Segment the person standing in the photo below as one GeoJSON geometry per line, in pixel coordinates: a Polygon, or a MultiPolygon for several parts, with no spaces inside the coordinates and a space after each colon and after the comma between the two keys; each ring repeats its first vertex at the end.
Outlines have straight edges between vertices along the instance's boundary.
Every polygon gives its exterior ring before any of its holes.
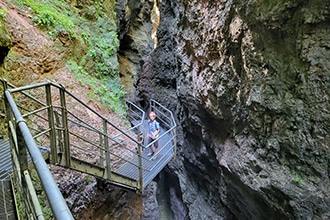
{"type": "Polygon", "coordinates": [[[157,139],[160,132],[160,126],[156,119],[156,113],[152,111],[149,113],[148,128],[148,145],[155,140],[156,140],[153,145],[154,145],[155,150],[154,151],[152,145],[149,146],[150,151],[148,154],[148,156],[152,156],[153,154],[158,152],[158,140],[155,139],[157,139]]]}

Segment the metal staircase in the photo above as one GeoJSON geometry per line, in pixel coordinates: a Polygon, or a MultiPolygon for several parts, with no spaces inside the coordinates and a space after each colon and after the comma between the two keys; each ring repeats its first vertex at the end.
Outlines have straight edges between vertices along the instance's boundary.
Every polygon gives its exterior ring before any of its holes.
{"type": "Polygon", "coordinates": [[[10,148],[8,140],[0,139],[0,148],[1,152],[0,159],[0,219],[7,220],[13,220],[17,219],[17,214],[15,206],[14,196],[11,183],[10,175],[12,172],[12,162],[10,152],[10,148]]]}
{"type": "Polygon", "coordinates": [[[26,210],[28,216],[42,216],[41,210],[36,201],[37,196],[33,189],[26,190],[30,184],[29,179],[30,161],[34,165],[49,201],[52,210],[56,219],[72,219],[72,216],[49,171],[45,160],[52,164],[76,170],[103,178],[118,186],[141,192],[175,155],[176,149],[176,125],[172,112],[154,100],[150,100],[150,110],[157,112],[157,119],[161,125],[161,133],[158,139],[159,143],[159,152],[151,158],[147,156],[149,146],[145,144],[147,124],[145,112],[133,103],[128,101],[126,122],[116,126],[109,118],[104,117],[84,103],[60,85],[48,82],[17,88],[11,86],[3,79],[4,97],[8,124],[11,153],[13,160],[13,178],[17,191],[29,200],[26,210]]]}

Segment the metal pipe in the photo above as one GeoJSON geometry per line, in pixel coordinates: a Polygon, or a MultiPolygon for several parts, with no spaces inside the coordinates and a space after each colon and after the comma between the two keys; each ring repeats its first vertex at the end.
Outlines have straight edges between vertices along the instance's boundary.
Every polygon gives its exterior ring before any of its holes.
{"type": "Polygon", "coordinates": [[[17,88],[16,87],[11,89],[8,90],[12,93],[19,92],[21,92],[27,90],[28,90],[40,87],[47,85],[51,84],[49,83],[51,82],[44,82],[40,83],[31,85],[24,86],[17,88]]]}
{"type": "Polygon", "coordinates": [[[22,115],[23,118],[27,117],[31,115],[35,115],[33,114],[37,115],[35,114],[38,113],[49,108],[49,106],[44,106],[46,107],[43,107],[39,109],[37,109],[35,110],[22,115]]]}
{"type": "Polygon", "coordinates": [[[139,166],[138,164],[139,176],[139,189],[142,193],[143,189],[143,172],[142,157],[142,149],[140,143],[137,148],[138,150],[138,162],[139,166]]]}
{"type": "Polygon", "coordinates": [[[68,112],[66,106],[65,92],[64,89],[60,89],[60,99],[62,110],[62,125],[64,130],[63,131],[64,150],[64,158],[65,166],[71,167],[71,162],[70,143],[70,139],[68,123],[68,112]]]}
{"type": "MultiPolygon", "coordinates": [[[[87,109],[103,120],[106,120],[109,125],[113,128],[123,133],[123,135],[135,142],[138,143],[138,142],[129,135],[125,133],[124,133],[116,126],[104,117],[101,115],[96,111],[86,104],[84,103],[71,93],[64,88],[63,86],[53,83],[50,84],[60,89],[60,91],[62,91],[69,95],[72,98],[87,109]]],[[[143,118],[144,116],[144,111],[143,113],[143,118]]]]}
{"type": "Polygon", "coordinates": [[[168,109],[164,106],[158,102],[152,99],[150,101],[157,104],[157,105],[161,107],[166,111],[169,113],[170,113],[172,121],[174,122],[174,125],[172,126],[176,127],[177,125],[174,119],[173,113],[168,109]]]}
{"type": "Polygon", "coordinates": [[[111,167],[110,154],[113,152],[110,152],[109,144],[109,140],[107,134],[108,133],[106,120],[103,120],[103,132],[107,135],[104,135],[104,145],[106,161],[106,171],[107,179],[111,180],[111,167]]]}
{"type": "Polygon", "coordinates": [[[59,163],[58,162],[56,140],[55,125],[54,114],[54,110],[52,104],[52,97],[51,86],[48,84],[45,89],[46,93],[46,100],[48,108],[48,121],[50,132],[50,137],[51,147],[50,145],[51,151],[51,160],[53,164],[59,163]]]}
{"type": "Polygon", "coordinates": [[[56,182],[55,182],[51,173],[49,170],[47,165],[30,132],[26,123],[20,113],[9,91],[5,91],[5,95],[8,102],[11,107],[16,119],[17,124],[21,131],[32,159],[46,194],[50,205],[56,219],[61,219],[65,220],[74,219],[60,191],[57,186],[56,182]]]}
{"type": "Polygon", "coordinates": [[[35,139],[38,138],[43,135],[51,131],[52,130],[48,128],[48,129],[45,130],[39,133],[32,137],[35,139]]]}
{"type": "Polygon", "coordinates": [[[32,200],[33,205],[35,209],[36,218],[39,220],[44,220],[44,218],[40,204],[38,200],[34,186],[33,186],[31,178],[29,174],[28,170],[26,170],[24,171],[25,181],[27,185],[30,196],[32,200]]]}

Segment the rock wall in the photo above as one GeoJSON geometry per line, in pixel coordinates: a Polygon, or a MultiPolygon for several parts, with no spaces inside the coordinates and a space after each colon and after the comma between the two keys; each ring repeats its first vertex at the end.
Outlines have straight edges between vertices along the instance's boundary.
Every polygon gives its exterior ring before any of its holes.
{"type": "Polygon", "coordinates": [[[127,99],[133,99],[136,97],[135,86],[140,76],[143,60],[152,52],[154,43],[151,35],[152,27],[151,15],[154,3],[154,0],[118,0],[116,6],[118,34],[120,42],[120,47],[118,53],[118,60],[120,64],[119,72],[121,76],[121,80],[127,92],[127,99]]]}
{"type": "Polygon", "coordinates": [[[170,167],[177,177],[181,198],[187,207],[189,219],[330,219],[329,159],[330,155],[329,118],[330,74],[329,49],[330,35],[329,16],[330,4],[326,1],[285,0],[281,1],[238,1],[232,0],[210,1],[185,0],[177,1],[162,0],[158,2],[160,10],[160,25],[157,32],[158,45],[140,66],[142,73],[136,84],[137,95],[144,99],[155,98],[169,107],[175,112],[179,126],[178,138],[179,150],[176,160],[171,163],[170,167]]]}

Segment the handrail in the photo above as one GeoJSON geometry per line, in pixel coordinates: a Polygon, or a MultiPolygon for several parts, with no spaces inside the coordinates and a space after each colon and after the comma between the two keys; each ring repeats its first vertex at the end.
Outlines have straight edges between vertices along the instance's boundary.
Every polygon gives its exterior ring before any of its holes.
{"type": "MultiPolygon", "coordinates": [[[[143,179],[146,172],[153,172],[151,167],[143,167],[146,161],[150,162],[157,154],[152,157],[147,157],[145,151],[143,154],[141,149],[151,145],[144,146],[142,137],[145,124],[145,113],[142,109],[132,102],[126,100],[127,112],[127,118],[131,124],[130,128],[126,129],[121,129],[68,91],[61,85],[47,81],[37,84],[16,88],[6,89],[5,94],[7,100],[11,100],[10,110],[17,112],[21,115],[15,116],[15,123],[28,129],[30,136],[22,138],[29,138],[33,140],[32,146],[28,147],[29,153],[31,148],[38,148],[36,142],[44,146],[50,146],[50,162],[56,164],[102,177],[109,180],[113,183],[119,185],[124,185],[128,188],[134,189],[142,192],[144,187],[152,180],[148,178],[155,174],[148,175],[146,182],[143,179]],[[78,106],[78,109],[83,109],[87,116],[91,116],[93,120],[91,123],[83,118],[78,117],[73,108],[69,109],[68,106],[78,106]],[[132,176],[119,172],[119,166],[128,164],[132,166],[129,170],[139,169],[137,173],[132,176]],[[21,106],[16,105],[14,98],[18,98],[21,106]],[[41,99],[36,97],[35,94],[43,94],[41,99]],[[70,105],[66,106],[67,99],[70,100],[70,105]],[[23,110],[24,115],[18,111],[23,110]],[[31,128],[27,128],[30,122],[31,128]],[[86,154],[86,157],[80,158],[86,154]],[[24,97],[20,95],[23,93],[24,97]]],[[[175,131],[176,133],[176,124],[172,112],[159,103],[154,100],[150,100],[150,105],[153,110],[157,112],[160,122],[165,126],[164,131],[159,136],[157,140],[161,139],[165,148],[158,152],[170,153],[162,163],[160,167],[164,167],[175,154],[176,148],[175,131]],[[170,135],[169,141],[167,136],[170,135]]],[[[40,169],[38,164],[34,164],[36,168],[40,169]]],[[[43,156],[39,153],[39,155],[30,158],[38,157],[43,156]]],[[[43,184],[44,179],[40,178],[43,184]]]]}
{"type": "Polygon", "coordinates": [[[171,121],[173,122],[173,127],[176,127],[177,125],[176,123],[172,112],[164,106],[155,100],[151,99],[150,102],[151,100],[151,108],[156,108],[155,105],[152,104],[156,104],[161,107],[161,108],[169,113],[171,117],[171,121]]]}
{"type": "MultiPolygon", "coordinates": [[[[168,109],[158,102],[152,99],[150,101],[150,111],[155,111],[158,119],[162,121],[168,125],[169,125],[170,129],[169,129],[164,133],[157,138],[157,139],[153,141],[149,144],[143,147],[147,148],[152,145],[158,140],[165,136],[166,135],[174,131],[174,133],[177,125],[174,118],[173,113],[168,109]],[[166,117],[166,119],[169,119],[172,124],[172,125],[167,124],[159,115],[162,115],[166,117]],[[170,117],[167,116],[162,112],[165,111],[169,113],[170,115],[170,117]],[[155,106],[158,105],[162,110],[159,109],[155,106]]],[[[176,144],[176,142],[173,143],[176,144]]]]}
{"type": "Polygon", "coordinates": [[[23,137],[32,159],[33,164],[34,164],[46,194],[55,216],[58,219],[74,219],[61,193],[58,188],[56,183],[54,180],[52,175],[49,170],[47,165],[36,144],[33,138],[25,121],[19,111],[9,91],[5,91],[5,98],[10,106],[16,120],[16,124],[19,128],[20,132],[22,133],[23,137]]]}
{"type": "Polygon", "coordinates": [[[156,141],[162,138],[168,134],[176,128],[174,127],[172,127],[172,128],[163,133],[164,134],[158,135],[160,136],[149,144],[143,147],[146,148],[147,148],[154,144],[156,141]]]}
{"type": "MultiPolygon", "coordinates": [[[[39,119],[40,117],[46,120],[41,114],[44,110],[49,112],[52,108],[53,111],[52,101],[47,101],[47,104],[46,104],[25,91],[41,87],[52,86],[58,88],[59,90],[69,94],[70,98],[78,103],[94,114],[103,121],[114,129],[118,131],[133,143],[140,144],[134,137],[128,135],[115,126],[108,120],[102,116],[97,112],[81,101],[76,97],[72,94],[65,90],[63,87],[53,83],[47,82],[26,86],[19,88],[10,88],[9,90],[4,79],[3,81],[5,89],[6,87],[7,89],[4,94],[9,104],[7,109],[13,111],[16,119],[16,123],[20,126],[24,126],[25,132],[23,138],[27,143],[27,147],[31,155],[33,162],[38,161],[38,164],[34,164],[38,174],[44,187],[47,197],[49,197],[49,202],[56,217],[56,219],[73,219],[71,214],[69,210],[67,209],[72,218],[64,217],[65,212],[62,208],[58,211],[57,205],[61,204],[61,199],[53,193],[59,192],[59,194],[62,198],[65,205],[67,207],[62,195],[57,188],[57,192],[54,187],[57,187],[51,175],[51,174],[47,176],[47,172],[41,172],[40,169],[48,169],[48,167],[45,163],[44,158],[42,157],[30,131],[13,98],[12,95],[16,93],[24,94],[27,98],[37,104],[40,108],[30,110],[21,106],[25,113],[24,116],[28,117],[36,115],[39,119]],[[58,212],[62,213],[62,216],[57,214],[58,212]],[[29,136],[25,137],[27,131],[29,136]],[[39,154],[33,153],[37,150],[39,154]],[[44,164],[40,163],[40,160],[42,160],[44,164]],[[53,181],[52,184],[48,181],[53,181]],[[55,199],[55,202],[52,200],[55,199]]],[[[94,133],[106,137],[107,140],[121,145],[121,143],[116,140],[118,137],[113,138],[113,137],[89,124],[85,123],[86,128],[92,130],[90,131],[94,133]]],[[[50,126],[50,128],[43,130],[42,129],[40,133],[37,129],[37,135],[34,137],[40,137],[44,134],[51,134],[52,129],[62,130],[62,128],[55,126],[50,126]]],[[[81,126],[83,121],[76,117],[78,120],[70,121],[77,124],[81,126]]],[[[99,147],[98,143],[93,144],[89,139],[82,140],[84,139],[78,137],[80,140],[87,141],[94,146],[99,147]]],[[[46,96],[50,97],[50,90],[46,91],[46,96]]],[[[66,107],[61,102],[60,110],[66,107]]],[[[119,157],[110,151],[108,153],[114,156],[119,157]]],[[[61,117],[63,117],[62,113],[58,114],[61,117]]],[[[73,132],[69,132],[69,134],[74,134],[73,132]]],[[[144,117],[144,112],[143,111],[142,117],[144,117]]],[[[104,149],[98,148],[103,151],[104,149]]],[[[124,159],[125,162],[129,161],[124,159]]],[[[127,146],[122,146],[125,148],[127,146]]],[[[74,117],[76,116],[72,114],[74,117]]]]}
{"type": "MultiPolygon", "coordinates": [[[[127,134],[127,131],[133,130],[135,128],[141,126],[142,122],[141,120],[141,123],[125,131],[122,131],[116,127],[116,126],[93,109],[84,103],[74,95],[68,91],[61,85],[56,84],[48,81],[49,82],[44,82],[37,84],[25,86],[18,88],[13,88],[8,90],[12,93],[21,92],[32,89],[49,85],[53,86],[59,89],[62,89],[76,101],[83,106],[103,120],[108,124],[115,129],[121,133],[117,135],[112,137],[111,137],[101,131],[98,131],[101,135],[106,136],[112,140],[112,141],[117,142],[115,139],[120,135],[124,135],[127,138],[134,142],[138,145],[141,145],[141,141],[136,140],[127,134]]],[[[143,114],[140,118],[144,118],[144,111],[135,105],[135,108],[137,108],[143,114]]],[[[37,100],[37,99],[30,95],[25,93],[28,97],[33,98],[33,100],[37,100]]],[[[38,104],[42,104],[45,105],[44,103],[38,100],[38,104]]],[[[97,129],[92,127],[91,128],[95,131],[97,131],[97,129]]],[[[128,102],[132,105],[134,105],[132,102],[126,101],[128,102]]],[[[69,110],[68,113],[70,113],[69,110]]],[[[72,115],[75,117],[73,114],[72,115]]]]}
{"type": "MultiPolygon", "coordinates": [[[[10,90],[10,93],[23,92],[23,91],[44,86],[49,85],[53,86],[59,89],[63,89],[67,94],[80,104],[82,105],[90,111],[94,113],[96,115],[101,119],[105,120],[108,124],[119,131],[121,130],[116,127],[116,126],[107,119],[93,109],[91,108],[79,99],[74,95],[65,89],[65,87],[52,82],[46,81],[48,82],[44,82],[32,85],[25,86],[17,88],[8,89],[9,92],[10,90]]],[[[125,133],[123,133],[125,136],[138,144],[138,142],[125,133]]]]}
{"type": "MultiPolygon", "coordinates": [[[[61,85],[60,85],[47,81],[48,82],[44,82],[32,85],[25,86],[18,88],[13,88],[8,90],[12,93],[21,92],[25,91],[23,92],[30,98],[33,98],[33,100],[37,100],[37,99],[30,95],[26,93],[25,92],[27,90],[33,89],[50,85],[62,90],[66,93],[77,102],[87,109],[87,110],[92,112],[93,113],[99,118],[108,124],[113,128],[120,132],[118,134],[114,136],[110,136],[104,132],[100,131],[93,127],[87,124],[85,125],[89,127],[92,131],[93,130],[101,135],[118,144],[121,144],[116,140],[119,136],[123,135],[128,139],[130,140],[138,146],[141,146],[141,140],[139,140],[135,139],[127,134],[128,131],[131,131],[138,127],[142,126],[143,121],[141,120],[141,122],[137,125],[127,130],[123,131],[119,129],[112,123],[97,112],[84,103],[74,95],[68,91],[61,85]]],[[[133,103],[128,101],[127,102],[140,112],[141,116],[140,115],[140,119],[142,119],[145,117],[145,112],[133,103]]],[[[38,102],[36,103],[40,104],[47,105],[38,100],[38,102]]],[[[72,114],[68,110],[67,113],[72,114]]],[[[126,147],[122,145],[123,148],[127,148],[126,147]]],[[[75,117],[74,113],[72,116],[75,117]]]]}

